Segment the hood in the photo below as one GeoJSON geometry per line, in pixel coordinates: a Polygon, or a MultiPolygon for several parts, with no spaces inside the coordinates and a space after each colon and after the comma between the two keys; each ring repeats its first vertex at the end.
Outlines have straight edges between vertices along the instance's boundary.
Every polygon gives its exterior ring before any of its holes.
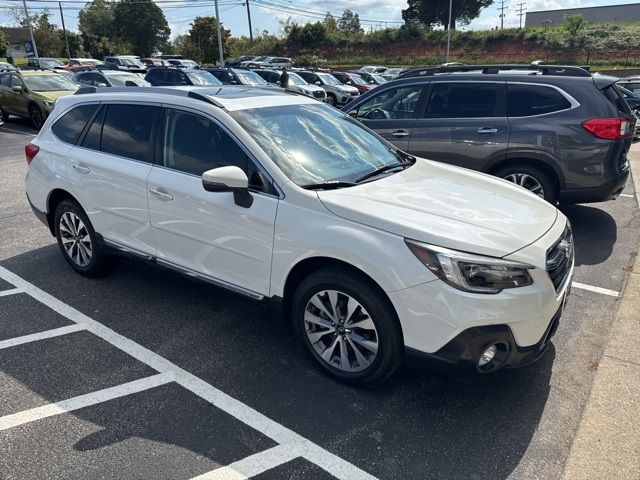
{"type": "Polygon", "coordinates": [[[35,92],[36,96],[43,99],[48,100],[54,100],[60,97],[61,97],[74,94],[75,90],[71,91],[62,91],[40,92],[35,92]]]}
{"type": "Polygon", "coordinates": [[[335,87],[340,91],[346,92],[349,93],[359,93],[357,88],[347,85],[341,85],[335,87]]]}
{"type": "Polygon", "coordinates": [[[307,85],[296,85],[296,86],[305,91],[312,92],[320,91],[324,91],[324,89],[316,85],[312,85],[311,84],[307,85]]]}
{"type": "Polygon", "coordinates": [[[496,257],[506,256],[534,242],[548,231],[556,221],[557,209],[533,194],[517,186],[500,179],[468,170],[426,160],[418,159],[415,165],[397,173],[358,186],[317,192],[319,199],[335,215],[395,234],[441,247],[496,257]]]}

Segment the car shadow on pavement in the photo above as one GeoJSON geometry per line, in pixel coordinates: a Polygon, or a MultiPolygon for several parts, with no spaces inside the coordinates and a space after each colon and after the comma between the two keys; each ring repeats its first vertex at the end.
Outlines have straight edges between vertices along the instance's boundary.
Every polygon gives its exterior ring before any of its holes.
{"type": "Polygon", "coordinates": [[[572,224],[575,244],[576,266],[583,265],[597,265],[604,262],[610,257],[617,238],[617,227],[615,219],[607,212],[599,208],[583,205],[566,205],[559,208],[565,214],[572,224]]]}
{"type": "MultiPolygon", "coordinates": [[[[301,348],[289,323],[270,319],[265,307],[233,294],[132,259],[120,259],[109,275],[101,279],[84,279],[73,272],[63,260],[56,246],[51,245],[5,260],[1,265],[112,329],[150,349],[272,419],[379,478],[442,479],[507,478],[519,464],[537,429],[550,392],[550,381],[555,352],[553,345],[537,363],[523,369],[502,371],[492,376],[456,379],[433,376],[423,371],[402,368],[388,383],[370,390],[341,384],[319,371],[301,348]]],[[[224,465],[271,446],[271,441],[173,383],[63,415],[24,427],[14,435],[24,435],[32,428],[46,433],[45,425],[52,425],[45,447],[32,440],[16,439],[16,451],[8,453],[46,461],[45,452],[55,452],[69,462],[87,462],[86,454],[99,455],[90,462],[103,462],[106,470],[119,463],[120,476],[136,476],[127,469],[133,464],[153,460],[149,477],[159,468],[171,479],[172,465],[182,466],[182,471],[206,471],[203,461],[224,465]],[[134,440],[148,439],[159,451],[152,456],[134,440]],[[70,426],[69,416],[99,428],[87,429],[70,426]]],[[[18,362],[0,363],[1,370],[40,395],[47,391],[18,362]]]]}

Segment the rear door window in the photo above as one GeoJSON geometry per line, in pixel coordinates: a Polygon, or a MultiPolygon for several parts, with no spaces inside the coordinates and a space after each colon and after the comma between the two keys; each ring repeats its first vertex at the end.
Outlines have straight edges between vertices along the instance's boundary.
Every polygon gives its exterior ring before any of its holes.
{"type": "Polygon", "coordinates": [[[433,84],[425,113],[425,118],[482,118],[500,116],[498,109],[498,85],[494,83],[454,83],[442,82],[433,84]]]}
{"type": "Polygon", "coordinates": [[[81,105],[72,109],[55,122],[52,127],[52,131],[61,141],[72,144],[75,144],[86,125],[93,115],[99,105],[95,104],[90,104],[88,105],[81,105]]]}
{"type": "Polygon", "coordinates": [[[141,105],[124,105],[114,104],[108,106],[103,124],[100,151],[136,160],[148,162],[152,162],[152,133],[160,111],[160,107],[141,105]]]}
{"type": "Polygon", "coordinates": [[[102,127],[106,109],[105,106],[98,114],[95,118],[88,130],[82,142],[82,147],[90,149],[100,151],[100,146],[102,131],[102,127]]]}
{"type": "Polygon", "coordinates": [[[533,116],[551,113],[571,108],[571,104],[565,96],[557,90],[551,87],[539,85],[508,84],[507,88],[507,92],[508,117],[522,117],[533,116]]]}

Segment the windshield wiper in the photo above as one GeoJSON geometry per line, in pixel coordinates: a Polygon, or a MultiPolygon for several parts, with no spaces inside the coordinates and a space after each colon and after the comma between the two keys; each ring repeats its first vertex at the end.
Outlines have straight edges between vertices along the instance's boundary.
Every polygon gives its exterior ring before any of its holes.
{"type": "Polygon", "coordinates": [[[318,183],[304,185],[300,188],[311,190],[328,190],[356,186],[357,184],[353,182],[339,181],[327,181],[318,183]]]}
{"type": "Polygon", "coordinates": [[[414,162],[408,161],[404,161],[406,162],[401,162],[393,164],[383,166],[379,167],[372,171],[362,176],[355,180],[356,183],[359,183],[365,180],[373,177],[388,171],[398,168],[406,168],[409,166],[413,165],[414,162]]]}

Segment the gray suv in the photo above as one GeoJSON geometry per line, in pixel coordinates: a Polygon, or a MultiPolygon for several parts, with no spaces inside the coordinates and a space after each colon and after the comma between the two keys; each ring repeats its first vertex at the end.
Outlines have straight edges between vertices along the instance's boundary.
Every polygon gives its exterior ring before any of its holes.
{"type": "Polygon", "coordinates": [[[622,191],[629,175],[627,155],[632,141],[635,119],[615,84],[616,78],[591,74],[582,67],[536,66],[485,66],[417,69],[404,74],[398,79],[380,86],[345,106],[344,110],[401,149],[413,155],[485,172],[517,183],[552,203],[580,203],[604,201],[616,198],[622,191]]]}

